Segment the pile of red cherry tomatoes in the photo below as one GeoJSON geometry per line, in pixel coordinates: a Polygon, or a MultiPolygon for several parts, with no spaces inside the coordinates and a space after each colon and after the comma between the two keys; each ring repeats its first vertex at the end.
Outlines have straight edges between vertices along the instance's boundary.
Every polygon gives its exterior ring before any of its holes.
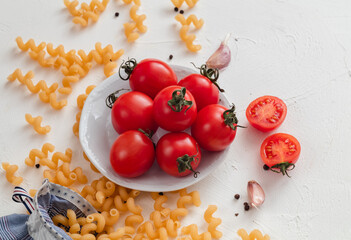
{"type": "MultiPolygon", "coordinates": [[[[124,80],[129,80],[129,84],[132,91],[120,94],[123,89],[115,92],[108,96],[106,100],[107,105],[112,108],[111,116],[113,126],[119,134],[110,151],[110,161],[113,168],[121,177],[137,177],[143,174],[152,166],[155,159],[162,170],[173,176],[180,177],[193,173],[195,177],[199,174],[196,170],[201,162],[201,149],[209,151],[221,151],[227,148],[234,140],[238,124],[234,105],[229,109],[219,104],[219,92],[223,91],[216,82],[219,75],[217,69],[208,69],[205,64],[200,67],[200,74],[190,74],[178,82],[177,77],[172,68],[162,61],[154,59],[146,59],[138,63],[133,58],[123,63],[120,69],[120,77],[124,80]],[[169,132],[162,136],[156,144],[151,141],[152,134],[156,132],[159,127],[169,132]],[[191,135],[182,131],[191,128],[191,135]],[[121,69],[125,73],[126,77],[121,76],[121,69]]],[[[268,137],[261,146],[261,156],[266,168],[285,174],[294,167],[299,156],[301,147],[297,139],[288,134],[280,133],[268,137]]],[[[271,96],[263,96],[250,103],[246,111],[247,119],[252,126],[263,132],[272,131],[282,124],[287,112],[287,107],[281,99],[271,96]]]]}
{"type": "Polygon", "coordinates": [[[146,59],[138,63],[134,58],[122,64],[120,74],[122,70],[127,74],[126,78],[120,75],[122,79],[129,80],[129,84],[132,91],[121,94],[121,89],[106,98],[107,106],[112,107],[111,117],[113,126],[119,134],[110,151],[110,160],[112,168],[122,177],[137,177],[145,173],[153,164],[155,157],[161,169],[172,176],[181,177],[193,173],[195,177],[199,174],[196,170],[201,162],[201,149],[212,151],[221,151],[228,147],[234,140],[238,121],[235,115],[234,106],[230,109],[218,104],[219,98],[219,91],[223,91],[216,82],[219,70],[207,69],[205,65],[201,66],[199,74],[190,74],[178,82],[177,77],[172,68],[165,63],[155,59],[146,59]],[[170,132],[159,139],[156,145],[151,140],[152,135],[159,127],[170,132]],[[191,135],[182,131],[191,127],[191,135]]]}

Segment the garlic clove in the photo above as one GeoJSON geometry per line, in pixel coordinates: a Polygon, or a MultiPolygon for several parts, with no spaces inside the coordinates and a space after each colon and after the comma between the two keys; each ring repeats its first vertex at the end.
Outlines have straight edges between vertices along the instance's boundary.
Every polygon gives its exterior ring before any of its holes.
{"type": "Polygon", "coordinates": [[[250,205],[254,207],[258,207],[263,204],[263,203],[265,200],[265,195],[264,191],[260,185],[260,184],[253,180],[252,180],[248,182],[247,189],[250,205]]]}
{"type": "Polygon", "coordinates": [[[231,51],[227,44],[228,41],[231,34],[229,32],[226,37],[222,42],[219,47],[209,58],[206,63],[206,65],[210,68],[216,68],[220,70],[228,66],[231,60],[231,51]]]}

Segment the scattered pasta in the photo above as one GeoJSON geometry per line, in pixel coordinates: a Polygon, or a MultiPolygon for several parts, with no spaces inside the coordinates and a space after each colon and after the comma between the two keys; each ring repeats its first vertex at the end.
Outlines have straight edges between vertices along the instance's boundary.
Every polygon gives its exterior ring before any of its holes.
{"type": "Polygon", "coordinates": [[[7,181],[16,186],[20,185],[22,183],[23,179],[22,177],[15,176],[16,171],[18,170],[18,166],[16,165],[10,165],[9,163],[5,162],[2,163],[2,168],[4,169],[6,173],[6,177],[7,181]]]}
{"type": "MultiPolygon", "coordinates": [[[[130,17],[133,22],[131,23],[126,23],[122,26],[124,27],[124,32],[128,42],[133,42],[139,38],[139,33],[137,32],[144,33],[147,31],[147,27],[145,26],[143,22],[144,22],[146,18],[146,14],[138,15],[137,12],[140,6],[140,1],[138,0],[134,0],[134,5],[131,7],[130,12],[130,17]]],[[[133,0],[123,0],[126,4],[130,4],[133,0]]]]}
{"type": "Polygon", "coordinates": [[[46,134],[50,132],[51,131],[51,127],[47,125],[48,126],[41,126],[42,118],[41,116],[35,117],[33,118],[31,114],[25,114],[25,118],[28,123],[33,126],[34,129],[37,133],[42,134],[46,134]]]}
{"type": "Polygon", "coordinates": [[[245,231],[247,230],[241,229],[240,228],[237,232],[237,233],[242,239],[243,240],[270,240],[270,237],[267,235],[265,235],[263,236],[262,232],[256,229],[250,232],[252,233],[249,234],[245,231]]]}
{"type": "Polygon", "coordinates": [[[188,35],[189,27],[188,25],[183,25],[180,30],[180,33],[179,33],[181,40],[185,42],[187,49],[192,52],[196,52],[202,49],[201,45],[194,45],[193,43],[196,38],[197,37],[193,34],[188,35]]]}
{"type": "Polygon", "coordinates": [[[47,158],[49,152],[53,152],[55,148],[55,146],[49,143],[45,143],[42,147],[41,150],[37,149],[32,149],[29,154],[29,155],[25,160],[25,164],[31,167],[34,167],[36,163],[36,158],[43,159],[43,158],[47,158]]]}
{"type": "Polygon", "coordinates": [[[212,216],[215,211],[217,210],[217,206],[215,205],[209,205],[204,214],[204,217],[205,221],[209,224],[208,226],[208,230],[213,238],[221,238],[222,236],[222,232],[218,231],[216,228],[221,224],[222,220],[219,218],[215,218],[212,216]]]}
{"type": "Polygon", "coordinates": [[[175,7],[180,8],[184,2],[185,1],[187,5],[191,8],[195,6],[198,1],[199,0],[171,0],[171,1],[175,7]]]}
{"type": "Polygon", "coordinates": [[[77,9],[77,8],[79,4],[78,0],[74,0],[70,2],[69,0],[64,0],[64,3],[66,7],[74,18],[73,18],[72,22],[76,24],[80,24],[81,26],[86,27],[88,24],[90,18],[93,22],[97,22],[99,18],[99,15],[104,11],[106,7],[109,2],[109,0],[102,0],[101,2],[98,0],[92,0],[89,4],[85,3],[81,3],[80,8],[81,9],[77,9]]]}
{"type": "Polygon", "coordinates": [[[196,29],[200,29],[203,25],[204,24],[204,20],[203,19],[199,19],[193,14],[189,15],[188,18],[185,18],[183,14],[180,14],[176,15],[175,19],[183,25],[190,25],[192,22],[196,29]]]}

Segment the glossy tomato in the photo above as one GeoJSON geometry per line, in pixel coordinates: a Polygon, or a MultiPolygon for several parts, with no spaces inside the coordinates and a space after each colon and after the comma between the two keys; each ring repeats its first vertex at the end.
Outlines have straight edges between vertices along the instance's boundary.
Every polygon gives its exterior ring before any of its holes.
{"type": "Polygon", "coordinates": [[[131,91],[123,94],[117,98],[113,105],[111,113],[111,118],[114,129],[120,134],[128,130],[136,130],[141,129],[148,133],[150,130],[154,133],[158,127],[156,123],[153,119],[152,113],[153,105],[153,101],[150,97],[143,93],[135,91],[131,91]]]}
{"type": "Polygon", "coordinates": [[[191,126],[195,120],[197,115],[197,106],[194,98],[191,93],[184,88],[179,86],[169,86],[158,93],[154,100],[153,113],[154,119],[159,126],[164,129],[170,131],[182,131],[191,126]]]}
{"type": "Polygon", "coordinates": [[[273,171],[288,175],[287,171],[292,170],[295,166],[300,154],[301,148],[300,144],[296,138],[288,134],[282,133],[276,133],[266,138],[263,142],[261,146],[260,153],[262,161],[273,171]]]}
{"type": "Polygon", "coordinates": [[[192,74],[188,76],[179,81],[178,85],[179,85],[186,88],[187,90],[191,92],[191,93],[195,99],[197,105],[198,111],[199,111],[206,106],[212,104],[217,104],[219,99],[219,91],[217,87],[206,77],[200,74],[192,74]]]}
{"type": "Polygon", "coordinates": [[[155,152],[153,142],[143,133],[139,131],[133,130],[129,130],[120,135],[116,140],[112,146],[110,152],[110,162],[115,172],[121,176],[124,177],[130,178],[139,176],[146,172],[152,165],[154,161],[155,156],[155,152]]]}
{"type": "Polygon", "coordinates": [[[121,77],[125,80],[129,79],[129,83],[132,90],[142,92],[148,95],[153,99],[159,91],[168,86],[175,85],[177,84],[177,76],[169,65],[159,60],[153,59],[145,59],[138,63],[137,63],[135,59],[130,59],[121,65],[120,72],[122,68],[128,76],[127,78],[121,77]]]}
{"type": "Polygon", "coordinates": [[[205,107],[198,113],[197,118],[191,129],[191,133],[201,147],[209,151],[221,151],[228,147],[232,143],[234,139],[236,134],[236,130],[238,121],[235,115],[234,110],[235,110],[234,106],[230,109],[218,104],[213,104],[205,107]]]}
{"type": "Polygon", "coordinates": [[[173,176],[180,177],[188,175],[193,172],[195,178],[199,172],[195,171],[200,163],[201,159],[201,153],[200,148],[194,138],[188,134],[183,132],[178,132],[176,133],[168,133],[161,137],[157,144],[156,151],[156,158],[158,163],[162,170],[169,174],[173,176]]]}
{"type": "Polygon", "coordinates": [[[266,132],[271,131],[280,126],[283,122],[286,116],[287,112],[287,107],[285,103],[280,99],[276,97],[272,96],[263,96],[258,98],[251,102],[247,108],[246,112],[246,116],[250,124],[257,129],[261,131],[266,132]]]}

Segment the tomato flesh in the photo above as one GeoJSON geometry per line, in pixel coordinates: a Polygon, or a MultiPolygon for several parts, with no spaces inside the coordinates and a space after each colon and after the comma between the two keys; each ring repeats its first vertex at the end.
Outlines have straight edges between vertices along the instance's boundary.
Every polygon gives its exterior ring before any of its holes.
{"type": "Polygon", "coordinates": [[[276,133],[266,138],[263,142],[261,146],[260,153],[262,161],[270,168],[274,167],[278,165],[287,163],[292,165],[296,163],[298,159],[300,154],[301,148],[300,144],[296,138],[288,134],[282,133],[276,133]]]}
{"type": "Polygon", "coordinates": [[[138,131],[131,130],[125,132],[118,137],[112,146],[110,152],[110,161],[111,165],[116,173],[123,177],[131,178],[140,176],[146,172],[152,165],[154,161],[155,156],[155,152],[153,144],[151,140],[144,134],[138,131]]]}
{"type": "Polygon", "coordinates": [[[249,104],[246,111],[246,116],[250,124],[257,129],[261,131],[266,132],[271,131],[280,126],[283,122],[286,116],[287,112],[287,108],[285,103],[280,99],[276,97],[272,96],[264,96],[259,98],[258,98],[249,104]]]}

